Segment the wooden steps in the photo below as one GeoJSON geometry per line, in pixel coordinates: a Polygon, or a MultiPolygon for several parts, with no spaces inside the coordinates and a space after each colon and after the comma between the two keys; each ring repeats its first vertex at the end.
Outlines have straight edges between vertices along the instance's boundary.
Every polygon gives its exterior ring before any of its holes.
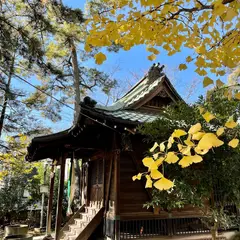
{"type": "Polygon", "coordinates": [[[61,234],[60,240],[87,240],[91,235],[99,224],[101,223],[103,216],[103,208],[91,207],[84,206],[84,211],[81,211],[70,219],[71,223],[68,222],[64,228],[64,229],[61,234]]]}

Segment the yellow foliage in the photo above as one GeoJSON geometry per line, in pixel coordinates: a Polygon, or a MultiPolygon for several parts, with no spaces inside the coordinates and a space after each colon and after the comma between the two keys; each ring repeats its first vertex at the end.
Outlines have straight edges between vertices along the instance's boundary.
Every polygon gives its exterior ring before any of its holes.
{"type": "Polygon", "coordinates": [[[141,180],[142,175],[143,174],[139,173],[138,174],[132,177],[133,182],[134,181],[137,180],[141,180]]]}
{"type": "Polygon", "coordinates": [[[233,139],[227,144],[233,148],[236,148],[237,147],[239,143],[239,139],[235,139],[237,138],[233,139]]]}
{"type": "Polygon", "coordinates": [[[220,127],[217,131],[216,133],[218,137],[219,136],[223,134],[225,129],[224,127],[220,127]]]}
{"type": "Polygon", "coordinates": [[[206,76],[207,77],[204,77],[203,83],[203,87],[206,87],[214,83],[212,79],[206,76]]]}
{"type": "Polygon", "coordinates": [[[148,167],[150,169],[148,170],[158,169],[158,167],[153,159],[154,158],[147,157],[145,158],[144,158],[142,162],[143,162],[144,166],[148,167]]]}
{"type": "Polygon", "coordinates": [[[182,136],[183,136],[187,134],[184,130],[178,129],[176,131],[175,129],[172,135],[173,139],[174,137],[179,138],[182,136]]]}
{"type": "Polygon", "coordinates": [[[239,100],[240,100],[240,92],[239,92],[235,94],[235,98],[239,100]]]}
{"type": "Polygon", "coordinates": [[[100,65],[101,64],[106,60],[106,56],[102,53],[101,52],[97,53],[94,57],[95,59],[95,63],[100,65]]]}
{"type": "Polygon", "coordinates": [[[209,112],[207,111],[206,113],[202,115],[204,119],[208,122],[210,122],[213,118],[214,120],[215,116],[209,112]]]}
{"type": "Polygon", "coordinates": [[[204,155],[210,150],[208,149],[200,149],[197,147],[194,148],[194,149],[197,154],[204,155]]]}
{"type": "MultiPolygon", "coordinates": [[[[90,29],[90,33],[87,36],[85,45],[96,47],[104,47],[114,42],[122,45],[124,50],[128,50],[137,45],[145,45],[148,52],[154,53],[147,58],[153,61],[159,53],[158,48],[164,48],[169,56],[177,53],[186,47],[196,52],[196,57],[187,56],[186,63],[179,64],[179,70],[185,70],[190,62],[195,64],[197,73],[201,76],[207,76],[207,67],[212,73],[223,74],[222,66],[234,69],[239,65],[239,50],[238,52],[240,22],[239,17],[240,5],[239,1],[235,0],[228,4],[222,4],[222,0],[208,1],[208,9],[202,9],[198,1],[182,0],[176,0],[173,5],[163,1],[153,0],[134,0],[132,1],[122,0],[104,2],[110,6],[110,11],[103,11],[100,13],[95,13],[90,20],[86,21],[86,29],[90,29]],[[219,21],[220,17],[222,21],[221,27],[219,27],[219,21]],[[186,25],[186,15],[189,19],[186,25]],[[188,11],[191,10],[191,15],[188,11]]],[[[213,83],[212,79],[205,77],[203,86],[207,86],[213,83]]],[[[88,46],[86,49],[90,50],[88,46]]]]}
{"type": "Polygon", "coordinates": [[[195,140],[199,140],[206,134],[203,132],[196,132],[198,133],[194,133],[192,136],[192,139],[195,140]]]}
{"type": "Polygon", "coordinates": [[[224,86],[224,84],[219,78],[216,82],[216,86],[219,88],[223,86],[224,86]]]}
{"type": "Polygon", "coordinates": [[[231,129],[236,127],[237,125],[237,123],[235,121],[231,120],[225,123],[225,127],[226,127],[231,129]]]}
{"type": "Polygon", "coordinates": [[[145,176],[147,180],[146,183],[145,188],[152,188],[152,184],[153,182],[150,177],[151,176],[147,175],[145,176]]]}
{"type": "Polygon", "coordinates": [[[169,180],[164,177],[162,177],[162,178],[154,183],[154,187],[160,190],[167,190],[171,189],[174,185],[174,184],[173,182],[169,180]]]}
{"type": "Polygon", "coordinates": [[[218,147],[224,144],[224,142],[218,139],[216,135],[213,133],[206,133],[201,139],[198,144],[197,146],[199,150],[203,150],[210,149],[214,147],[218,147]]]}
{"type": "Polygon", "coordinates": [[[180,72],[182,70],[183,70],[187,69],[187,65],[185,64],[180,64],[179,67],[180,72]]]}
{"type": "Polygon", "coordinates": [[[148,56],[148,58],[151,62],[152,61],[156,59],[156,55],[154,54],[152,54],[148,56]]]}
{"type": "Polygon", "coordinates": [[[150,174],[152,179],[159,179],[163,177],[162,173],[155,169],[156,170],[152,170],[150,174]]]}
{"type": "Polygon", "coordinates": [[[183,147],[180,152],[184,155],[191,155],[191,146],[185,146],[187,147],[183,147]]]}
{"type": "Polygon", "coordinates": [[[153,146],[150,150],[150,152],[152,152],[159,146],[157,142],[155,142],[153,146]]]}
{"type": "Polygon", "coordinates": [[[159,166],[161,165],[165,158],[163,157],[161,157],[155,161],[156,165],[159,166]]]}
{"type": "Polygon", "coordinates": [[[168,152],[166,157],[165,161],[170,164],[172,163],[176,163],[179,159],[177,155],[173,152],[168,152]]]}
{"type": "Polygon", "coordinates": [[[160,144],[160,151],[163,152],[165,151],[165,146],[163,142],[160,144]]]}
{"type": "Polygon", "coordinates": [[[200,156],[198,155],[195,155],[191,156],[185,156],[179,161],[179,165],[183,166],[181,167],[184,168],[189,166],[193,163],[198,163],[202,161],[204,159],[200,156]]]}
{"type": "Polygon", "coordinates": [[[198,123],[194,125],[189,129],[188,133],[191,134],[195,134],[200,131],[201,131],[201,125],[202,124],[198,123]]]}

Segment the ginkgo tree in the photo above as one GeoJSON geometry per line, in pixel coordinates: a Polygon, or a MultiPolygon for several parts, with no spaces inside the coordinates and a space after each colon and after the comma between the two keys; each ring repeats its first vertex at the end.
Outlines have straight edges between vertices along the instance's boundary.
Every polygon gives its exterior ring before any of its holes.
{"type": "MultiPolygon", "coordinates": [[[[142,160],[144,166],[148,168],[148,171],[144,173],[140,173],[133,177],[134,182],[136,179],[140,180],[142,176],[145,176],[147,180],[146,183],[146,188],[152,188],[152,186],[160,190],[168,190],[174,186],[174,182],[168,179],[164,175],[164,164],[173,164],[178,163],[183,169],[195,163],[199,163],[203,161],[203,155],[207,154],[209,151],[214,149],[214,148],[222,146],[224,143],[219,137],[224,134],[225,129],[232,129],[236,127],[237,123],[233,119],[233,117],[230,117],[223,127],[218,128],[215,132],[206,132],[202,130],[202,125],[198,123],[190,127],[191,128],[187,132],[181,129],[175,129],[171,135],[168,140],[160,143],[155,142],[153,146],[150,150],[151,156],[147,157],[142,160]],[[176,151],[172,150],[176,144],[176,151]],[[159,171],[159,167],[161,167],[162,171],[159,171]]],[[[208,122],[209,122],[216,117],[201,107],[199,112],[206,111],[202,116],[208,122]]],[[[229,147],[236,148],[238,145],[239,139],[235,137],[228,142],[229,147]]]]}
{"type": "MultiPolygon", "coordinates": [[[[209,71],[219,77],[226,74],[226,68],[232,69],[236,69],[239,64],[240,55],[239,51],[240,31],[240,2],[237,0],[211,0],[207,1],[199,0],[194,1],[184,0],[178,0],[174,1],[166,0],[115,0],[109,1],[103,0],[96,3],[101,3],[104,7],[103,11],[93,11],[92,16],[87,22],[87,26],[91,29],[86,41],[85,50],[90,52],[93,47],[111,46],[112,42],[119,44],[127,51],[138,45],[146,45],[146,49],[149,53],[148,59],[154,61],[163,48],[171,56],[179,52],[185,47],[193,51],[179,65],[179,70],[185,70],[191,62],[195,64],[195,72],[204,77],[203,85],[205,86],[215,83],[208,75],[209,71]]],[[[102,52],[95,54],[96,63],[101,64],[106,60],[106,56],[102,52]]],[[[97,1],[90,1],[89,6],[93,8],[97,1]]],[[[216,83],[221,84],[220,80],[216,83]]]]}
{"type": "MultiPolygon", "coordinates": [[[[239,101],[235,99],[229,100],[220,93],[216,92],[206,101],[202,96],[196,104],[190,105],[180,102],[164,109],[160,118],[153,122],[145,124],[139,128],[140,133],[145,136],[145,141],[152,143],[157,142],[159,146],[152,152],[150,151],[145,155],[154,158],[154,154],[159,151],[161,143],[176,129],[180,129],[187,132],[196,121],[202,126],[201,132],[216,132],[220,128],[218,139],[225,143],[218,147],[211,148],[202,158],[204,159],[199,163],[193,163],[186,167],[182,167],[179,160],[174,164],[170,164],[164,161],[158,168],[159,172],[164,174],[165,178],[169,179],[173,182],[174,187],[165,191],[161,191],[155,187],[151,192],[153,197],[145,204],[145,207],[154,207],[170,213],[175,210],[183,208],[187,205],[195,207],[202,211],[204,215],[214,217],[211,227],[215,226],[216,213],[222,213],[227,218],[235,213],[233,208],[223,208],[227,205],[238,206],[240,202],[240,189],[239,180],[240,182],[239,146],[233,148],[227,144],[233,139],[239,139],[240,135],[239,126],[233,128],[222,127],[227,121],[229,126],[229,115],[234,121],[230,122],[230,127],[232,123],[239,119],[240,106],[239,101]],[[199,111],[199,107],[204,108],[214,116],[209,123],[203,118],[199,111]]],[[[177,143],[174,143],[169,151],[174,152],[179,152],[177,143]]],[[[139,175],[144,180],[147,173],[148,166],[145,173],[139,175]]],[[[217,215],[217,227],[222,222],[217,215]]],[[[180,139],[187,139],[187,135],[182,135],[180,139]]],[[[160,179],[151,179],[154,183],[160,179]]],[[[230,225],[235,223],[224,221],[230,225]]],[[[173,138],[176,142],[180,138],[173,138]]],[[[175,133],[181,133],[181,131],[175,131],[175,133]]],[[[180,153],[177,157],[181,157],[180,153]]],[[[190,151],[193,155],[193,150],[190,151]]],[[[165,144],[166,147],[168,141],[165,144]]]]}
{"type": "MultiPolygon", "coordinates": [[[[95,47],[109,46],[113,43],[121,45],[123,49],[127,51],[138,45],[145,45],[146,49],[149,53],[148,59],[152,61],[156,59],[157,55],[164,49],[170,56],[182,51],[183,48],[190,49],[191,53],[184,61],[179,63],[179,69],[183,70],[187,69],[189,63],[194,63],[196,73],[203,77],[203,86],[205,87],[213,84],[215,81],[208,76],[209,72],[216,76],[215,84],[217,88],[223,90],[222,94],[229,99],[234,98],[239,99],[238,83],[236,81],[239,75],[239,67],[240,53],[239,49],[240,35],[240,2],[237,0],[215,0],[205,1],[199,0],[195,1],[183,0],[169,1],[171,0],[113,0],[111,1],[101,0],[99,1],[90,1],[89,7],[92,17],[89,17],[86,23],[90,33],[86,40],[85,49],[88,53],[95,47]],[[220,78],[230,69],[234,75],[235,80],[225,87],[220,78]],[[104,6],[102,11],[91,11],[96,3],[104,6]]],[[[215,148],[222,146],[225,143],[221,139],[226,129],[233,129],[238,125],[230,115],[225,123],[217,129],[207,131],[203,131],[200,122],[190,126],[188,130],[176,129],[166,141],[160,142],[156,142],[150,150],[152,155],[143,159],[143,163],[148,169],[146,173],[140,173],[132,178],[133,180],[140,179],[143,175],[147,178],[146,187],[154,187],[160,190],[166,190],[172,188],[174,184],[172,180],[167,179],[164,174],[164,164],[178,164],[184,168],[203,161],[203,156],[215,148]]],[[[201,115],[209,123],[218,117],[203,107],[202,106],[199,110],[201,115]]],[[[107,58],[101,51],[95,55],[96,64],[102,64],[107,58]]],[[[239,140],[234,137],[227,144],[233,148],[237,147],[239,140]]]]}

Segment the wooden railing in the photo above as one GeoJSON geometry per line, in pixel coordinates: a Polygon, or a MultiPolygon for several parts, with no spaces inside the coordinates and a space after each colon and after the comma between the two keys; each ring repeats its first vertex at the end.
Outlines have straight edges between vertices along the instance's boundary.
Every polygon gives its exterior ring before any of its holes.
{"type": "Polygon", "coordinates": [[[61,239],[62,235],[63,237],[64,231],[66,231],[69,229],[69,225],[74,224],[74,220],[79,217],[80,217],[80,213],[83,212],[84,212],[85,206],[86,205],[84,205],[80,207],[76,213],[71,216],[71,217],[67,222],[62,228],[60,231],[59,235],[59,239],[61,239]]]}
{"type": "Polygon", "coordinates": [[[167,219],[135,220],[121,220],[120,225],[120,233],[121,239],[128,239],[141,238],[161,236],[168,236],[188,234],[207,233],[210,231],[203,223],[200,218],[180,218],[178,219],[167,219]]]}
{"type": "Polygon", "coordinates": [[[102,222],[103,218],[104,208],[101,208],[98,212],[88,224],[79,235],[76,239],[77,240],[88,240],[91,235],[97,227],[102,222]]]}

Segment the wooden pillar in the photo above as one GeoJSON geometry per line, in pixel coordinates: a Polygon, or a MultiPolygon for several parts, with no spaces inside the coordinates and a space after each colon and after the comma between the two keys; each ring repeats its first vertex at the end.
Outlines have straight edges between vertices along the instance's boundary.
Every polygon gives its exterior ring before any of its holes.
{"type": "Polygon", "coordinates": [[[119,199],[120,193],[119,195],[120,187],[120,151],[119,149],[115,149],[114,152],[114,178],[115,187],[114,185],[115,191],[114,205],[115,213],[115,240],[120,240],[120,218],[119,203],[119,199]]]}
{"type": "Polygon", "coordinates": [[[66,155],[62,154],[61,159],[61,168],[59,182],[58,194],[57,211],[56,217],[55,232],[55,239],[58,240],[59,240],[59,235],[61,227],[62,219],[62,203],[64,192],[64,183],[65,169],[66,155]]]}
{"type": "Polygon", "coordinates": [[[49,193],[48,204],[47,215],[46,232],[47,236],[50,236],[51,234],[51,223],[52,213],[53,199],[54,187],[55,171],[55,166],[53,162],[52,165],[50,176],[50,186],[49,193]]]}

